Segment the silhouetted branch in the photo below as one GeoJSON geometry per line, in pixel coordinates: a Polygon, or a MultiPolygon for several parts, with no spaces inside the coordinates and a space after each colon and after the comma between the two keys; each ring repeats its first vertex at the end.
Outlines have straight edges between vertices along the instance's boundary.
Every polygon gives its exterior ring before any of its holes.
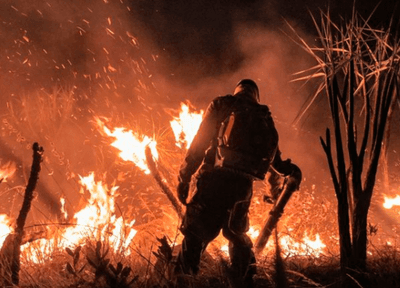
{"type": "Polygon", "coordinates": [[[159,172],[153,159],[153,155],[152,154],[149,146],[148,145],[145,149],[145,153],[148,166],[151,173],[154,178],[164,194],[165,194],[170,201],[173,206],[174,209],[177,213],[180,218],[184,217],[183,216],[182,206],[180,204],[174,194],[169,187],[165,181],[161,176],[159,172]]]}
{"type": "Polygon", "coordinates": [[[40,163],[41,164],[43,152],[43,148],[39,146],[39,144],[35,142],[32,147],[33,151],[33,159],[30,176],[25,191],[23,203],[18,217],[16,223],[15,236],[14,243],[13,258],[11,264],[11,272],[12,282],[15,286],[19,284],[20,258],[20,248],[23,236],[23,231],[28,213],[30,209],[33,198],[33,194],[39,177],[39,173],[41,169],[40,163]]]}

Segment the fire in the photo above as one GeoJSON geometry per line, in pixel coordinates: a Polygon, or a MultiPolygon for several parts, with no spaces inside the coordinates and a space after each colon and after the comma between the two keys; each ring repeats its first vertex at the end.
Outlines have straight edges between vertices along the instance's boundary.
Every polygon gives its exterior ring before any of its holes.
{"type": "Polygon", "coordinates": [[[249,229],[249,231],[247,233],[252,240],[254,241],[259,236],[260,232],[257,228],[256,230],[252,225],[249,229]]]}
{"type": "MultiPolygon", "coordinates": [[[[116,219],[115,210],[115,201],[114,197],[118,187],[116,186],[109,188],[100,181],[96,182],[94,179],[94,173],[92,173],[86,177],[80,177],[80,182],[82,186],[80,193],[84,194],[87,190],[90,194],[90,197],[86,206],[78,212],[74,214],[73,218],[76,219],[76,225],[67,229],[63,234],[64,239],[74,245],[81,243],[83,238],[87,237],[89,233],[95,236],[102,241],[107,240],[112,243],[114,248],[119,248],[122,243],[121,237],[125,228],[122,216],[116,219]]],[[[136,234],[136,230],[131,228],[135,221],[133,221],[127,225],[131,232],[127,235],[125,243],[128,243],[122,248],[126,249],[130,242],[136,234]]]]}
{"type": "Polygon", "coordinates": [[[87,239],[94,239],[109,243],[111,248],[116,252],[119,252],[126,256],[131,253],[129,246],[137,231],[132,227],[135,222],[135,219],[128,223],[125,222],[122,216],[116,218],[115,207],[115,197],[118,186],[109,187],[101,181],[96,182],[94,172],[85,177],[80,177],[80,182],[81,186],[80,193],[83,194],[90,193],[87,205],[73,215],[73,224],[55,235],[50,239],[37,240],[33,248],[28,244],[22,247],[25,257],[35,263],[39,262],[47,257],[51,257],[52,252],[57,248],[65,249],[84,244],[87,239]]]}
{"type": "Polygon", "coordinates": [[[0,247],[2,247],[3,243],[5,240],[7,235],[13,232],[10,223],[11,222],[7,215],[3,214],[0,214],[0,247]]]}
{"type": "Polygon", "coordinates": [[[146,146],[150,147],[152,154],[155,159],[158,159],[158,153],[156,148],[157,142],[151,138],[145,135],[140,135],[134,132],[123,127],[114,128],[113,130],[108,129],[105,125],[100,119],[96,119],[97,124],[101,127],[102,131],[107,135],[117,139],[110,145],[120,150],[119,156],[125,161],[131,161],[138,167],[146,174],[150,173],[146,160],[145,151],[146,146]]]}
{"type": "Polygon", "coordinates": [[[385,200],[383,206],[384,208],[389,209],[390,209],[394,206],[400,206],[400,195],[396,195],[396,197],[392,198],[386,197],[385,195],[384,200],[385,200]]]}
{"type": "Polygon", "coordinates": [[[184,148],[188,149],[192,143],[193,139],[197,132],[201,123],[203,117],[204,111],[200,109],[200,112],[189,112],[189,108],[190,103],[186,104],[181,102],[181,110],[178,117],[174,117],[174,120],[170,121],[170,124],[176,139],[176,145],[180,148],[184,148]]]}
{"type": "Polygon", "coordinates": [[[321,240],[319,234],[315,234],[315,240],[311,240],[305,232],[304,238],[300,242],[296,242],[290,235],[286,235],[282,237],[280,237],[279,242],[282,248],[283,253],[285,254],[303,256],[307,256],[311,255],[317,257],[318,257],[323,253],[326,246],[321,240]]]}
{"type": "Polygon", "coordinates": [[[16,169],[16,164],[13,162],[7,162],[7,163],[3,165],[0,169],[0,182],[5,181],[6,181],[6,179],[10,177],[15,173],[16,169]]]}
{"type": "Polygon", "coordinates": [[[61,212],[65,220],[66,218],[67,220],[68,215],[66,210],[65,209],[65,198],[61,197],[60,199],[61,207],[61,212]]]}
{"type": "MultiPolygon", "coordinates": [[[[283,254],[290,256],[296,255],[297,256],[311,256],[318,257],[322,255],[326,246],[321,239],[319,234],[315,234],[313,237],[309,237],[306,232],[303,238],[299,241],[297,241],[289,235],[278,235],[279,243],[283,254]]],[[[221,252],[228,256],[229,254],[229,247],[226,240],[220,236],[216,239],[221,243],[220,248],[221,252]]],[[[258,236],[260,231],[256,229],[251,225],[247,234],[254,242],[258,236]]],[[[266,254],[274,250],[274,243],[271,236],[271,240],[267,244],[262,254],[266,255],[266,254]]]]}

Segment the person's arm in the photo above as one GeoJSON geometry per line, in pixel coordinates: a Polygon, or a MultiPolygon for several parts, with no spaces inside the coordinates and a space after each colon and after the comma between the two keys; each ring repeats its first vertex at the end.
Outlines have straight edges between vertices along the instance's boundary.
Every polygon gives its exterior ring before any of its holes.
{"type": "MultiPolygon", "coordinates": [[[[291,162],[291,159],[282,160],[281,156],[281,152],[278,148],[273,161],[270,168],[271,174],[268,180],[271,186],[271,190],[272,194],[276,187],[280,184],[279,178],[284,177],[289,177],[290,184],[295,191],[299,190],[300,184],[302,180],[302,172],[298,166],[291,162]]],[[[274,198],[280,195],[272,195],[274,198]]]]}

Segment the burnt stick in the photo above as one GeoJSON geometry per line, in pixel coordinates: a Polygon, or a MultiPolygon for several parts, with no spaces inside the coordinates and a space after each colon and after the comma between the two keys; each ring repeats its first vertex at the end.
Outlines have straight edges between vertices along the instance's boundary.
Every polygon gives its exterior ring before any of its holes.
{"type": "Polygon", "coordinates": [[[31,203],[33,199],[33,194],[36,187],[40,172],[43,153],[43,148],[39,144],[35,142],[32,147],[33,151],[33,159],[30,176],[26,187],[23,201],[21,209],[18,217],[16,221],[15,237],[13,242],[13,248],[11,264],[11,279],[13,284],[19,286],[20,257],[20,248],[23,238],[24,227],[29,211],[31,207],[31,203]]]}
{"type": "Polygon", "coordinates": [[[166,182],[164,178],[162,178],[159,172],[153,159],[153,155],[152,154],[149,146],[146,146],[145,150],[145,154],[149,170],[150,170],[151,174],[154,178],[161,189],[161,190],[167,197],[173,206],[174,209],[177,213],[180,218],[184,217],[183,216],[183,211],[182,207],[172,191],[166,182]]]}

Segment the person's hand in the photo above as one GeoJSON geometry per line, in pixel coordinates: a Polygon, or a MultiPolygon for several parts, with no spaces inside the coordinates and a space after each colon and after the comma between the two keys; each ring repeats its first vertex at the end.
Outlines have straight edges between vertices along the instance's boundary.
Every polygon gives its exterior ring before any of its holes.
{"type": "Polygon", "coordinates": [[[187,205],[187,203],[186,201],[188,196],[190,183],[186,182],[179,182],[177,189],[177,193],[179,201],[184,205],[187,205]]]}

